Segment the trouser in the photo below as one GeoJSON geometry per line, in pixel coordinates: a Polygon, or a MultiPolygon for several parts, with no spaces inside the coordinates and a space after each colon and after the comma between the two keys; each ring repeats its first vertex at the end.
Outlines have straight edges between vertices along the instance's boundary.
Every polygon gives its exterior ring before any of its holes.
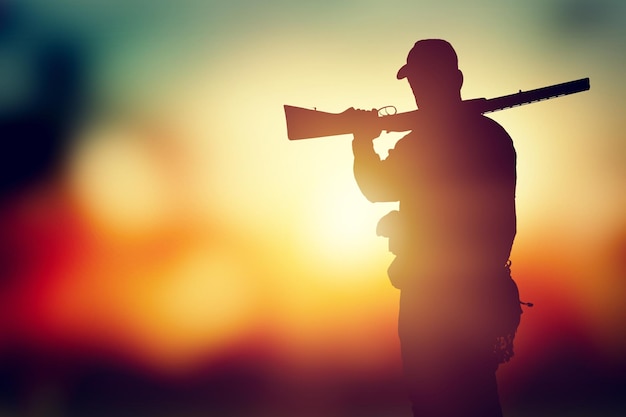
{"type": "Polygon", "coordinates": [[[493,339],[481,313],[481,307],[465,294],[453,294],[434,291],[430,293],[423,288],[419,291],[402,289],[399,314],[399,333],[406,381],[415,417],[502,417],[497,387],[496,375],[497,363],[493,351],[493,339]]]}

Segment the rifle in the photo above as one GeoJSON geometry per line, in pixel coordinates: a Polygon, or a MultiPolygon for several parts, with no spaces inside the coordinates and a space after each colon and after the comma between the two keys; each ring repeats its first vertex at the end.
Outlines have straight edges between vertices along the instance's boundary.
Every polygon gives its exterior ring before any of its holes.
{"type": "MultiPolygon", "coordinates": [[[[351,108],[341,113],[329,113],[292,106],[284,105],[289,140],[295,140],[353,133],[356,127],[361,123],[371,123],[371,117],[364,118],[362,114],[351,108]]],[[[464,100],[463,105],[468,106],[474,111],[483,114],[554,98],[589,90],[590,86],[589,77],[527,91],[489,99],[483,98],[464,100]]],[[[412,130],[419,110],[387,115],[377,115],[381,130],[398,132],[412,130]]]]}

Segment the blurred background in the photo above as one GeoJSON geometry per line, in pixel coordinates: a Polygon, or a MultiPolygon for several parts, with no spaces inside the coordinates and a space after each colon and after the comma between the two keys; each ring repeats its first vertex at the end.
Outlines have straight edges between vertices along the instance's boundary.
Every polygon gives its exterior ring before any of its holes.
{"type": "MultiPolygon", "coordinates": [[[[387,416],[410,417],[410,407],[403,391],[396,326],[398,293],[387,280],[386,269],[391,259],[385,239],[374,236],[376,221],[396,205],[368,203],[353,182],[350,136],[288,142],[282,105],[287,104],[338,113],[351,106],[366,109],[394,105],[402,112],[416,108],[407,82],[394,79],[415,40],[441,37],[454,44],[465,79],[462,98],[493,97],[586,77],[591,79],[591,91],[491,114],[512,135],[518,154],[518,232],[512,256],[512,269],[523,299],[536,305],[524,313],[516,341],[516,357],[497,372],[505,416],[624,416],[626,375],[626,147],[624,110],[626,51],[626,3],[618,0],[480,1],[267,1],[133,0],[83,1],[5,0],[0,2],[0,173],[0,414],[4,416],[387,416]]],[[[383,157],[402,134],[385,134],[375,144],[383,157]]]]}

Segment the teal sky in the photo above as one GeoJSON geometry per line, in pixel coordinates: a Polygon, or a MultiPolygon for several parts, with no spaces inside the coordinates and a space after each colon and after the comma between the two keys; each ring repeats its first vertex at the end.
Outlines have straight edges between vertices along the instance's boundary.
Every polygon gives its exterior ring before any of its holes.
{"type": "MultiPolygon", "coordinates": [[[[204,54],[216,62],[227,60],[231,50],[246,50],[269,46],[265,39],[272,39],[279,47],[281,41],[288,39],[306,44],[316,40],[324,44],[348,44],[354,49],[373,54],[380,54],[380,47],[399,59],[415,39],[422,37],[444,37],[462,48],[478,51],[477,56],[497,57],[519,67],[519,72],[548,71],[564,74],[569,68],[580,67],[579,72],[597,72],[601,77],[621,74],[626,61],[624,46],[626,39],[626,4],[619,0],[479,1],[329,1],[307,2],[275,1],[215,1],[183,0],[175,2],[161,0],[99,1],[95,2],[26,0],[20,3],[34,15],[35,21],[43,25],[71,27],[89,39],[101,54],[101,70],[109,88],[133,94],[134,88],[153,89],[175,78],[185,64],[199,54],[204,54]],[[530,61],[515,60],[515,56],[534,59],[530,61]]],[[[506,71],[507,67],[502,63],[501,70],[506,71]]]]}

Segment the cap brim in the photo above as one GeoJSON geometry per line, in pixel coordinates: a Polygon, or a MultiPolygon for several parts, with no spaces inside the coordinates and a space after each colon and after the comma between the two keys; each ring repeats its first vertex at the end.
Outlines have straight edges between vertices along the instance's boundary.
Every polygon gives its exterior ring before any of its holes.
{"type": "Polygon", "coordinates": [[[398,80],[403,79],[407,77],[408,66],[406,64],[400,68],[397,74],[397,78],[398,80]]]}

